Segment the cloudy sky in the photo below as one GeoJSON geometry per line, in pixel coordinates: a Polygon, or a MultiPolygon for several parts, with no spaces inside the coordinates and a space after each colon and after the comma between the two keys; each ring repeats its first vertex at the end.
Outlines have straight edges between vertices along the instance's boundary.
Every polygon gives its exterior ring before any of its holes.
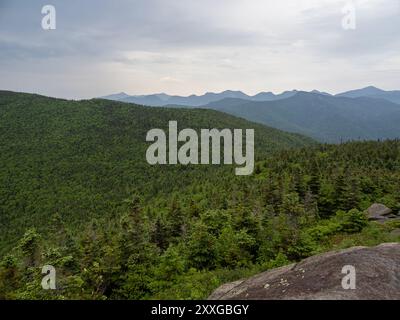
{"type": "Polygon", "coordinates": [[[0,0],[0,89],[39,93],[52,96],[71,98],[89,98],[124,91],[130,94],[166,93],[183,95],[202,94],[208,91],[241,90],[249,94],[265,91],[279,92],[292,89],[307,90],[317,89],[333,93],[365,86],[373,85],[387,89],[400,89],[400,0],[134,0],[0,0]],[[56,9],[56,30],[42,30],[42,6],[52,4],[56,9]],[[345,14],[343,10],[350,3],[354,4],[356,19],[356,30],[346,30],[341,26],[345,14]]]}

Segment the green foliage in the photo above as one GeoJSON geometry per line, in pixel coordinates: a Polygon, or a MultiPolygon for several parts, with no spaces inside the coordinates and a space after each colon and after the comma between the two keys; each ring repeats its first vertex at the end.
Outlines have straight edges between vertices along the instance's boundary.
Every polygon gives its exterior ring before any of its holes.
{"type": "Polygon", "coordinates": [[[341,211],[336,212],[336,216],[339,221],[340,225],[339,230],[345,232],[349,233],[353,233],[360,232],[368,223],[368,221],[365,214],[357,209],[353,209],[347,212],[341,211]]]}
{"type": "Polygon", "coordinates": [[[197,269],[207,269],[211,268],[215,266],[215,262],[216,256],[215,247],[216,237],[208,231],[208,226],[201,222],[198,222],[194,224],[187,243],[188,256],[189,264],[193,267],[197,269]]]}
{"type": "Polygon", "coordinates": [[[267,270],[284,266],[289,264],[290,262],[290,261],[285,254],[281,251],[279,251],[275,258],[266,262],[261,265],[262,269],[267,270]]]}
{"type": "Polygon", "coordinates": [[[255,239],[248,234],[243,229],[238,232],[231,227],[225,227],[222,231],[216,243],[215,250],[216,257],[218,265],[222,267],[234,268],[239,267],[243,267],[249,264],[253,259],[251,253],[251,249],[255,244],[255,239]]]}

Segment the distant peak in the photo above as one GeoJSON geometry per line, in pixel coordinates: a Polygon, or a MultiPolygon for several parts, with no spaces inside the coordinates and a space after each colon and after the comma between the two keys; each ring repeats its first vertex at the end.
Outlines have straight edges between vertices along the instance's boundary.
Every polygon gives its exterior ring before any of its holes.
{"type": "Polygon", "coordinates": [[[101,97],[101,98],[106,99],[115,100],[119,100],[123,99],[127,97],[129,97],[129,95],[124,92],[120,92],[120,93],[113,94],[101,97]]]}
{"type": "Polygon", "coordinates": [[[261,92],[257,93],[259,94],[273,94],[273,92],[269,91],[263,91],[261,92]]]}
{"type": "Polygon", "coordinates": [[[241,91],[230,90],[226,90],[221,93],[238,93],[243,94],[243,92],[241,91]]]}
{"type": "Polygon", "coordinates": [[[331,96],[331,94],[329,93],[317,90],[315,90],[315,89],[311,91],[311,93],[316,94],[324,95],[327,96],[331,96]]]}
{"type": "Polygon", "coordinates": [[[381,89],[374,86],[367,86],[369,87],[364,87],[366,88],[361,89],[362,91],[375,92],[383,92],[385,91],[381,89]]]}
{"type": "Polygon", "coordinates": [[[382,90],[376,87],[371,85],[372,86],[368,86],[363,89],[371,89],[382,90]]]}
{"type": "Polygon", "coordinates": [[[354,98],[364,96],[369,96],[384,93],[385,91],[374,86],[367,86],[367,87],[359,89],[353,90],[346,92],[338,94],[336,95],[341,96],[342,96],[354,98]]]}
{"type": "Polygon", "coordinates": [[[288,93],[293,92],[294,94],[294,96],[307,95],[312,95],[312,93],[311,92],[303,91],[294,90],[292,91],[288,91],[284,93],[288,93]]]}

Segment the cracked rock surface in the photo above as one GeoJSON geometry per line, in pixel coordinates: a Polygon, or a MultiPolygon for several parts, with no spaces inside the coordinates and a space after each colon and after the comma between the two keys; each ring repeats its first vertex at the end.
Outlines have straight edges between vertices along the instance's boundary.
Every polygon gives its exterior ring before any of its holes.
{"type": "Polygon", "coordinates": [[[246,300],[309,299],[319,299],[336,300],[340,299],[351,300],[400,299],[400,243],[388,243],[373,247],[355,247],[339,251],[330,252],[310,257],[298,263],[270,270],[250,278],[223,285],[213,292],[209,298],[211,300],[230,300],[241,299],[246,300]],[[347,274],[342,272],[343,266],[354,266],[356,274],[356,289],[343,289],[342,280],[347,274]]]}

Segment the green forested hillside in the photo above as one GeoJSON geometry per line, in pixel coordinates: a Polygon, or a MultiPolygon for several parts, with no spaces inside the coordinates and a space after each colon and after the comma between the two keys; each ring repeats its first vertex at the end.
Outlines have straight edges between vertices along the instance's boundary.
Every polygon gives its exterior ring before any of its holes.
{"type": "Polygon", "coordinates": [[[1,91],[0,96],[0,167],[0,253],[28,228],[33,226],[45,233],[53,216],[58,214],[72,229],[78,229],[93,217],[111,219],[125,210],[123,201],[138,191],[146,200],[160,193],[168,193],[199,181],[206,181],[210,178],[221,179],[234,173],[231,167],[201,166],[197,167],[169,166],[149,166],[145,160],[146,148],[150,145],[145,140],[147,131],[153,128],[167,129],[169,120],[177,120],[179,128],[255,128],[256,157],[260,158],[270,152],[283,148],[301,146],[313,143],[310,139],[272,129],[214,111],[162,109],[155,109],[103,100],[94,100],[74,102],[35,95],[1,91]]]}
{"type": "Polygon", "coordinates": [[[400,241],[399,236],[390,232],[400,226],[397,222],[382,224],[368,222],[363,211],[374,202],[383,203],[395,211],[400,210],[400,141],[349,143],[335,146],[317,145],[305,138],[262,127],[218,112],[202,110],[151,109],[101,100],[74,102],[29,95],[3,92],[0,99],[1,161],[1,223],[0,298],[35,299],[204,299],[218,285],[334,248],[374,244],[386,241],[400,241]],[[178,166],[150,167],[145,164],[145,134],[149,128],[164,127],[171,118],[188,127],[256,127],[256,152],[258,160],[254,176],[236,177],[231,167],[184,167],[178,166]],[[41,289],[41,266],[49,264],[57,269],[57,291],[41,289]]]}

